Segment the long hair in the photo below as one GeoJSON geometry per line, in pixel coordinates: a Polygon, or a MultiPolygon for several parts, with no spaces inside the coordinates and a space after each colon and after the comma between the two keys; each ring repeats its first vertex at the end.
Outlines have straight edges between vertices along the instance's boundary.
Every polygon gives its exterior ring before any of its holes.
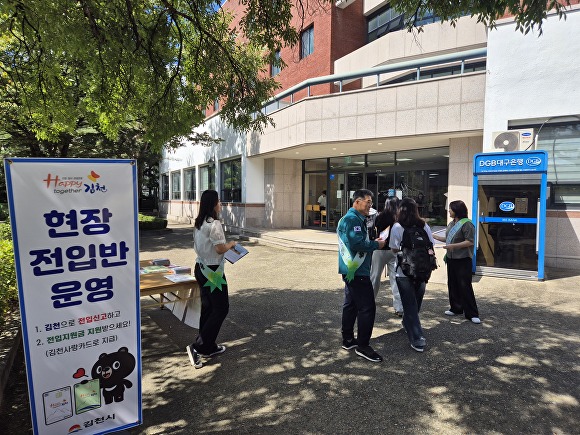
{"type": "Polygon", "coordinates": [[[382,232],[387,228],[393,225],[396,221],[399,205],[400,200],[397,196],[389,197],[385,203],[384,208],[377,216],[375,222],[378,232],[382,232]]]}
{"type": "Polygon", "coordinates": [[[401,226],[406,227],[416,226],[422,228],[425,226],[425,221],[420,217],[417,204],[415,200],[411,198],[407,197],[401,201],[398,215],[397,220],[401,226]]]}
{"type": "Polygon", "coordinates": [[[219,197],[217,191],[213,190],[205,190],[201,195],[199,212],[195,220],[195,228],[200,229],[204,221],[211,217],[211,218],[216,219],[218,218],[215,208],[219,201],[219,197]]]}
{"type": "Polygon", "coordinates": [[[467,207],[464,202],[460,200],[456,200],[449,203],[449,209],[452,210],[455,214],[455,218],[459,220],[468,217],[468,211],[467,207]]]}

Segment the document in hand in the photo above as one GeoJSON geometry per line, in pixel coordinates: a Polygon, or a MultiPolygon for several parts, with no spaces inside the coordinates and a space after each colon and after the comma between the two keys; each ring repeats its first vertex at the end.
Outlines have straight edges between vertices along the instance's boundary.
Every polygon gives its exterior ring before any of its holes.
{"type": "Polygon", "coordinates": [[[235,247],[229,250],[224,254],[224,258],[232,264],[236,262],[247,254],[248,254],[248,250],[247,250],[242,246],[236,243],[235,247]]]}

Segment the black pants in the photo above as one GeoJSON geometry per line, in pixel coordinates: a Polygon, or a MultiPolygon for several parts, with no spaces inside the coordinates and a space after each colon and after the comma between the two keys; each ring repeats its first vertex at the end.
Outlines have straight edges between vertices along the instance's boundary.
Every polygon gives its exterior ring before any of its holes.
{"type": "MultiPolygon", "coordinates": [[[[204,286],[208,281],[203,274],[198,263],[196,263],[194,270],[195,277],[200,287],[202,308],[200,320],[199,333],[194,346],[199,353],[206,354],[212,353],[217,348],[216,340],[222,325],[229,311],[229,306],[228,289],[227,284],[223,285],[221,290],[214,288],[212,292],[209,287],[204,286]]],[[[219,266],[209,266],[212,270],[216,270],[219,266]]],[[[224,280],[227,280],[224,274],[224,280]]]]}
{"type": "Polygon", "coordinates": [[[449,294],[450,310],[457,314],[464,314],[467,319],[475,317],[479,317],[478,310],[472,285],[472,259],[468,257],[460,259],[447,259],[447,267],[448,289],[449,294]]]}
{"type": "Polygon", "coordinates": [[[376,309],[373,287],[369,276],[355,276],[351,282],[347,282],[344,278],[345,286],[344,291],[345,295],[342,314],[342,335],[343,339],[348,340],[354,338],[354,325],[356,321],[358,325],[357,337],[358,346],[363,347],[369,346],[375,319],[376,309]]]}

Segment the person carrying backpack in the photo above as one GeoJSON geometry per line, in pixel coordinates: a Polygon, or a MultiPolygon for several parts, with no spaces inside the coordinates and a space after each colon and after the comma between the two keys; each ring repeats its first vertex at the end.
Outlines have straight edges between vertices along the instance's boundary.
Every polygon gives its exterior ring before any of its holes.
{"type": "Polygon", "coordinates": [[[472,260],[475,235],[475,228],[472,222],[468,218],[468,208],[462,200],[456,200],[449,203],[449,214],[452,219],[446,230],[446,237],[434,235],[435,239],[447,243],[443,248],[447,250],[444,260],[447,266],[448,290],[449,295],[450,309],[445,311],[445,315],[453,316],[462,314],[474,324],[480,324],[481,322],[472,284],[472,260]]]}
{"type": "Polygon", "coordinates": [[[424,352],[426,343],[420,323],[419,314],[426,286],[432,272],[437,266],[433,246],[434,242],[431,229],[419,215],[417,203],[411,198],[404,198],[400,205],[397,222],[392,227],[389,246],[397,255],[396,281],[403,307],[403,319],[402,324],[407,334],[411,347],[418,352],[424,352]]]}

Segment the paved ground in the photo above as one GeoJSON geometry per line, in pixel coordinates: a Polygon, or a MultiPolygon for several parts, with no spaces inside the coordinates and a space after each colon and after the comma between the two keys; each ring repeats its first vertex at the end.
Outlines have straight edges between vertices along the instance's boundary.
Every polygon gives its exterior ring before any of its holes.
{"type": "MultiPolygon", "coordinates": [[[[166,310],[143,308],[143,425],[128,432],[132,434],[259,433],[320,434],[324,433],[483,434],[523,433],[540,434],[580,434],[580,297],[577,277],[552,272],[546,283],[475,277],[474,285],[483,323],[479,325],[442,315],[447,306],[444,268],[438,270],[428,287],[421,316],[428,347],[423,355],[411,349],[390,304],[388,281],[384,281],[378,300],[378,314],[372,343],[386,360],[376,365],[340,348],[340,311],[343,289],[337,273],[337,253],[325,251],[295,251],[248,243],[250,254],[237,264],[225,266],[230,286],[231,309],[219,338],[229,349],[197,370],[191,367],[184,349],[197,332],[181,323],[166,310]]],[[[178,228],[164,236],[147,236],[141,239],[141,258],[168,257],[176,264],[190,265],[193,261],[189,228],[178,228]]],[[[0,433],[26,433],[31,432],[23,371],[13,375],[12,393],[0,415],[0,433]]]]}

